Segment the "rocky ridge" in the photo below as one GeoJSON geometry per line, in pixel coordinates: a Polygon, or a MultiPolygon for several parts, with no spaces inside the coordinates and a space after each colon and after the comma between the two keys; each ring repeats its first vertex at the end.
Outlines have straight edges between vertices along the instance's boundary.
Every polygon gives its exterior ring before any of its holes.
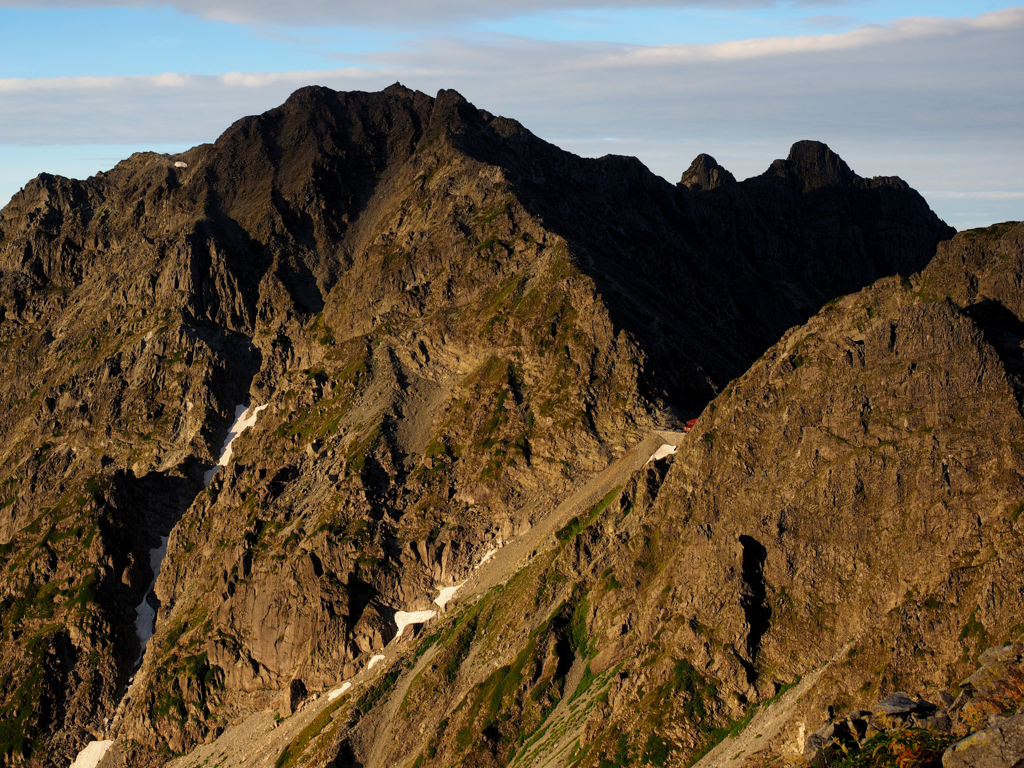
{"type": "Polygon", "coordinates": [[[1021,633],[1021,415],[1016,364],[1022,339],[1014,289],[1024,266],[1024,224],[960,233],[918,276],[889,278],[829,305],[805,325],[795,328],[713,402],[675,453],[638,471],[623,487],[557,531],[505,583],[466,601],[363,687],[329,703],[303,737],[280,743],[279,764],[446,765],[688,765],[708,752],[704,765],[758,765],[797,762],[825,738],[818,725],[832,719],[886,738],[882,764],[902,765],[922,751],[928,728],[942,731],[943,709],[955,736],[991,725],[1000,733],[963,741],[1011,743],[1015,719],[1003,725],[989,718],[1019,707],[1013,674],[979,694],[995,665],[1013,666],[1011,641],[1021,633]],[[874,712],[913,727],[894,734],[874,712]]]}
{"type": "MultiPolygon", "coordinates": [[[[41,175],[0,213],[0,233],[2,442],[0,704],[4,761],[49,764],[69,761],[90,736],[118,735],[134,764],[155,763],[214,736],[228,723],[280,701],[282,689],[321,691],[358,672],[393,637],[395,610],[425,610],[439,587],[459,583],[485,552],[527,530],[578,481],[605,466],[648,432],[659,408],[695,414],[793,324],[804,320],[825,302],[887,274],[919,270],[949,231],[899,179],[860,179],[824,145],[803,141],[759,178],[738,182],[703,155],[674,187],[628,158],[577,159],[446,91],[435,99],[395,86],[380,94],[338,94],[319,88],[302,89],[277,110],[238,122],[216,142],[177,156],[139,155],[84,183],[41,175]],[[131,622],[151,579],[148,554],[166,534],[171,540],[156,589],[161,605],[156,632],[128,698],[122,701],[139,647],[131,622]],[[235,460],[204,490],[202,473],[214,463],[236,404],[268,406],[235,447],[235,460]]],[[[540,642],[563,686],[567,659],[564,632],[579,621],[560,613],[540,642]]],[[[453,697],[473,674],[468,670],[440,690],[453,697]]],[[[756,663],[750,647],[729,664],[756,663]]],[[[742,695],[761,694],[754,679],[742,695]]]]}
{"type": "Polygon", "coordinates": [[[923,698],[914,698],[903,691],[896,691],[866,710],[854,710],[844,718],[831,722],[809,736],[805,744],[803,758],[808,765],[841,764],[848,756],[885,750],[894,758],[936,760],[940,757],[945,768],[1013,765],[1024,757],[1024,743],[1019,737],[1024,723],[1024,637],[1015,641],[989,648],[978,657],[979,669],[958,684],[960,692],[956,697],[944,690],[938,692],[934,703],[923,698]]]}

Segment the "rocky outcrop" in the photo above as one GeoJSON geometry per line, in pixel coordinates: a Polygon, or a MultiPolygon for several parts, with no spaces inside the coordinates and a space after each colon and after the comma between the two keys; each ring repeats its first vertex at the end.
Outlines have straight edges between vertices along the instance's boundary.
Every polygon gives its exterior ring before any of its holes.
{"type": "Polygon", "coordinates": [[[1024,706],[1024,637],[1012,642],[989,648],[978,657],[979,669],[956,685],[960,692],[956,697],[943,690],[935,696],[935,703],[897,691],[869,708],[841,714],[806,738],[802,758],[807,765],[842,765],[845,758],[888,753],[895,759],[902,752],[923,764],[937,764],[940,757],[943,767],[990,766],[994,768],[1011,768],[1024,760],[1024,742],[1021,738],[1024,706]]]}
{"type": "Polygon", "coordinates": [[[884,280],[827,306],[806,325],[795,328],[710,404],[674,455],[646,467],[616,497],[557,533],[513,579],[453,617],[409,656],[427,660],[393,685],[390,702],[360,717],[344,709],[333,722],[333,744],[347,744],[365,766],[415,761],[424,766],[455,764],[688,764],[723,739],[722,765],[756,765],[801,757],[806,749],[841,743],[850,750],[870,741],[893,760],[929,748],[936,760],[951,742],[1006,715],[1010,700],[995,706],[1013,675],[1000,672],[1020,662],[1013,646],[990,646],[1018,636],[1021,610],[1020,525],[1022,417],[1011,343],[1019,321],[997,291],[1024,263],[1020,224],[958,235],[920,275],[884,280]],[[739,749],[729,749],[727,740],[796,685],[800,691],[739,749]],[[1003,682],[976,698],[972,692],[996,676],[1003,682]],[[403,717],[379,719],[401,705],[403,717]]]}
{"type": "Polygon", "coordinates": [[[700,154],[691,164],[681,177],[680,184],[692,190],[697,191],[735,185],[736,179],[729,171],[720,166],[714,158],[706,154],[700,154]]]}
{"type": "MultiPolygon", "coordinates": [[[[920,269],[950,231],[901,180],[859,178],[823,144],[803,142],[761,176],[739,183],[709,158],[700,157],[678,186],[656,177],[633,158],[576,158],[445,90],[433,98],[395,85],[378,95],[303,88],[278,109],[237,122],[216,142],[173,157],[144,152],[85,182],[40,175],[0,213],[0,404],[0,487],[1,713],[12,725],[0,750],[40,764],[67,763],[88,736],[103,730],[131,745],[133,764],[158,763],[274,700],[297,679],[314,694],[359,671],[394,634],[393,611],[421,609],[439,587],[459,583],[486,552],[533,523],[578,480],[605,466],[648,431],[660,410],[695,414],[791,327],[832,299],[886,275],[920,269]],[[134,612],[150,582],[149,552],[169,535],[168,554],[157,582],[158,626],[138,673],[134,612]],[[236,405],[268,406],[233,448],[235,458],[204,487],[203,474],[216,460],[236,405]]],[[[763,690],[756,668],[778,658],[775,550],[764,533],[745,530],[725,548],[743,564],[729,581],[744,597],[724,623],[736,653],[715,659],[748,697],[763,690]]],[[[908,309],[906,347],[919,355],[911,331],[955,338],[972,362],[972,326],[950,304],[946,315],[908,309]]],[[[539,665],[564,684],[568,622],[551,627],[539,665]]],[[[994,395],[992,419],[1004,416],[994,395]]]]}
{"type": "Polygon", "coordinates": [[[949,748],[943,755],[942,762],[943,768],[1016,768],[1024,763],[1024,714],[1018,714],[991,727],[978,732],[949,748]]]}

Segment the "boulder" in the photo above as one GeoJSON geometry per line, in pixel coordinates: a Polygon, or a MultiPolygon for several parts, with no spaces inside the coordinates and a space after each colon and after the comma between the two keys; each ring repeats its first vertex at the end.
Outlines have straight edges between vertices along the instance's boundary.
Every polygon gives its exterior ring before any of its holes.
{"type": "Polygon", "coordinates": [[[912,713],[936,710],[934,705],[927,702],[913,699],[906,692],[897,691],[876,704],[874,708],[875,714],[890,715],[888,716],[908,715],[912,713]]]}
{"type": "Polygon", "coordinates": [[[996,664],[1012,663],[1020,660],[1020,656],[1016,647],[1012,644],[994,646],[987,649],[978,657],[978,663],[980,667],[987,667],[996,664]]]}
{"type": "Polygon", "coordinates": [[[820,764],[831,748],[838,744],[849,743],[855,739],[846,720],[836,723],[830,723],[812,734],[806,739],[803,755],[805,763],[810,766],[820,764]]]}
{"type": "Polygon", "coordinates": [[[305,685],[301,679],[295,678],[286,686],[283,692],[283,699],[281,707],[281,714],[286,717],[294,713],[307,693],[305,685]]]}
{"type": "Polygon", "coordinates": [[[860,710],[856,710],[847,717],[846,724],[852,737],[859,742],[863,740],[867,737],[867,731],[872,715],[870,711],[860,710]]]}
{"type": "Polygon", "coordinates": [[[942,760],[943,768],[1024,768],[1024,715],[1019,714],[1001,722],[997,725],[975,733],[949,747],[944,754],[942,760]]]}
{"type": "Polygon", "coordinates": [[[912,718],[913,727],[926,729],[940,733],[951,733],[953,729],[953,724],[951,719],[946,712],[941,710],[928,715],[914,714],[912,718]]]}
{"type": "Polygon", "coordinates": [[[359,620],[355,625],[352,632],[355,642],[361,652],[366,653],[381,651],[395,635],[396,627],[393,617],[393,611],[385,607],[371,604],[365,608],[359,620]]]}

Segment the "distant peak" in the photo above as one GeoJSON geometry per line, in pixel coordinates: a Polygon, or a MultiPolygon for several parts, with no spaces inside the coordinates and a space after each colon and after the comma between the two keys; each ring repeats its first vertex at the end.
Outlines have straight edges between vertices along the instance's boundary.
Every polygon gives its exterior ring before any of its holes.
{"type": "Polygon", "coordinates": [[[736,183],[734,176],[719,164],[712,156],[702,153],[696,157],[681,177],[680,184],[694,190],[705,190],[718,188],[736,183]]]}
{"type": "Polygon", "coordinates": [[[343,91],[336,91],[326,86],[316,85],[305,86],[294,91],[282,106],[285,111],[301,111],[326,107],[334,110],[339,104],[348,103],[380,104],[387,103],[407,103],[422,99],[431,100],[428,96],[396,82],[379,92],[343,91]]]}
{"type": "Polygon", "coordinates": [[[457,91],[448,89],[441,89],[436,95],[430,119],[432,130],[441,130],[457,134],[465,132],[469,126],[481,127],[486,121],[485,113],[478,110],[457,91]]]}
{"type": "Polygon", "coordinates": [[[808,191],[824,187],[845,187],[850,185],[857,176],[844,161],[824,143],[810,140],[803,140],[793,144],[786,162],[787,170],[803,182],[803,191],[808,191]]]}
{"type": "Polygon", "coordinates": [[[335,91],[324,86],[316,85],[308,85],[300,88],[294,91],[286,100],[285,104],[303,104],[335,97],[337,95],[335,91]]]}
{"type": "Polygon", "coordinates": [[[414,97],[416,93],[415,91],[405,86],[397,81],[384,89],[383,93],[389,96],[395,96],[409,98],[414,97]]]}

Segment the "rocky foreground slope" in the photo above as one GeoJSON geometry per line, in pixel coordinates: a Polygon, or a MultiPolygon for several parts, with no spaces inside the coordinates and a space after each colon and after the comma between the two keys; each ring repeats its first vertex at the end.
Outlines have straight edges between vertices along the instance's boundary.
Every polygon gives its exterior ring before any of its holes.
{"type": "MultiPolygon", "coordinates": [[[[405,648],[386,672],[337,698],[311,702],[308,726],[277,741],[265,732],[278,764],[363,765],[687,765],[722,742],[706,765],[799,764],[811,733],[830,720],[860,715],[897,690],[939,702],[985,687],[976,672],[982,652],[1020,637],[1024,607],[1021,373],[1024,224],[960,233],[919,276],[888,278],[828,305],[806,324],[795,328],[711,403],[673,457],[649,464],[588,512],[568,522],[503,584],[466,603],[405,648]]],[[[1024,698],[1019,668],[995,697],[979,701],[957,727],[978,729],[1019,708],[1024,698]]],[[[884,752],[889,765],[909,765],[907,752],[884,752]]],[[[1022,664],[1014,646],[1005,648],[1015,669],[1022,664]]],[[[979,663],[1007,656],[993,649],[979,663]]]]}
{"type": "MultiPolygon", "coordinates": [[[[824,145],[802,141],[763,175],[740,183],[704,155],[672,186],[629,158],[578,159],[445,91],[433,98],[395,86],[377,95],[304,88],[276,110],[237,122],[216,142],[174,157],[141,154],[84,183],[41,175],[0,212],[0,559],[0,756],[9,764],[66,765],[90,738],[116,737],[130,765],[160,764],[253,714],[328,688],[365,670],[396,633],[395,613],[431,610],[438,589],[459,584],[488,552],[529,531],[566,494],[650,432],[658,413],[695,414],[717,396],[667,475],[662,461],[630,481],[594,519],[584,515],[505,586],[451,612],[443,634],[420,644],[422,668],[395,703],[392,673],[368,700],[345,696],[316,736],[322,758],[377,763],[507,764],[578,685],[602,673],[610,686],[575,756],[588,765],[614,753],[683,761],[707,742],[706,732],[834,655],[857,631],[885,638],[878,615],[938,590],[887,543],[922,533],[961,558],[961,511],[991,499],[996,520],[1008,520],[1015,470],[1004,448],[1015,441],[1014,358],[971,329],[1009,324],[1010,303],[979,306],[977,281],[932,267],[925,274],[976,294],[930,304],[896,279],[874,285],[877,300],[845,298],[811,321],[846,323],[764,351],[826,303],[887,275],[915,273],[952,233],[900,179],[860,179],[824,145]],[[140,669],[136,614],[154,576],[150,554],[170,537],[156,588],[159,616],[140,669]],[[234,460],[205,484],[237,405],[267,406],[234,446],[234,460]],[[981,466],[988,468],[977,493],[961,479],[981,466]],[[395,744],[374,740],[385,710],[395,744]],[[883,383],[904,364],[913,368],[901,384],[883,383]]],[[[980,594],[974,619],[994,634],[1002,627],[980,594]]],[[[980,542],[964,569],[991,562],[980,542]]]]}
{"type": "Polygon", "coordinates": [[[1019,286],[1024,275],[1024,223],[961,233],[919,275],[889,278],[835,302],[789,333],[711,403],[678,449],[622,478],[599,502],[567,515],[491,588],[472,575],[463,600],[417,635],[389,643],[378,666],[300,704],[299,711],[279,723],[268,713],[229,725],[219,739],[173,764],[178,768],[205,765],[579,765],[691,765],[744,766],[801,764],[834,737],[840,740],[828,758],[833,765],[925,765],[950,745],[949,765],[1013,765],[1020,755],[999,761],[1022,717],[1001,721],[1024,705],[1022,501],[1022,324],[1019,286]]]}
{"type": "MultiPolygon", "coordinates": [[[[341,694],[311,702],[303,730],[261,733],[275,764],[396,765],[687,765],[722,742],[702,765],[799,764],[814,730],[830,720],[872,722],[865,714],[899,700],[904,690],[953,710],[960,737],[1019,709],[1024,698],[1019,641],[1024,598],[1022,523],[1021,309],[1019,288],[1024,271],[1024,224],[959,234],[919,276],[887,279],[827,306],[807,324],[795,328],[711,404],[673,457],[651,463],[592,509],[559,528],[505,583],[467,601],[429,632],[401,647],[388,669],[341,694]],[[996,661],[1008,668],[996,689],[986,673],[996,661]]],[[[907,765],[924,737],[908,736],[882,752],[882,764],[907,765]]],[[[968,749],[983,739],[952,748],[955,765],[974,765],[968,749]]],[[[196,756],[232,758],[213,745],[196,756]]],[[[907,712],[927,709],[914,698],[907,712]]]]}

